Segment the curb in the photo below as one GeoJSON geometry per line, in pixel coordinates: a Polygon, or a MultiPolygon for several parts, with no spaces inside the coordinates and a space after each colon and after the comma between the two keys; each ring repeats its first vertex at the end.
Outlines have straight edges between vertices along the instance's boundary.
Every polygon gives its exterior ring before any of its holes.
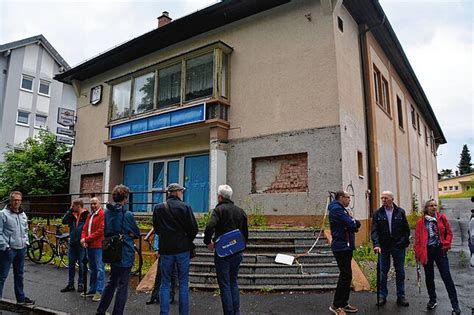
{"type": "Polygon", "coordinates": [[[47,315],[67,315],[71,313],[68,313],[47,308],[33,305],[20,305],[16,303],[17,302],[12,300],[6,299],[0,299],[0,310],[2,310],[14,312],[21,312],[21,314],[47,315]]]}

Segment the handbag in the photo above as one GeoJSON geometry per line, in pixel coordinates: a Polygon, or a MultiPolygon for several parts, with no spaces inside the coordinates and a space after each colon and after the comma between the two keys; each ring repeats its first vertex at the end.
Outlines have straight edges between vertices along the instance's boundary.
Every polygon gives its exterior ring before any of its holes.
{"type": "MultiPolygon", "coordinates": [[[[174,217],[169,208],[167,201],[163,202],[165,210],[166,211],[168,215],[176,226],[180,227],[188,238],[189,238],[188,234],[187,234],[185,229],[179,221],[174,217]]],[[[196,246],[191,240],[192,247],[190,250],[190,259],[196,257],[196,246]]]]}
{"type": "Polygon", "coordinates": [[[239,253],[245,250],[246,244],[243,236],[239,229],[235,229],[219,236],[214,243],[214,247],[218,256],[222,258],[239,253]]]}
{"type": "Polygon", "coordinates": [[[121,232],[104,238],[102,242],[102,261],[105,263],[116,263],[122,261],[122,252],[124,240],[124,235],[123,231],[124,219],[125,214],[122,211],[122,223],[121,232]]]}

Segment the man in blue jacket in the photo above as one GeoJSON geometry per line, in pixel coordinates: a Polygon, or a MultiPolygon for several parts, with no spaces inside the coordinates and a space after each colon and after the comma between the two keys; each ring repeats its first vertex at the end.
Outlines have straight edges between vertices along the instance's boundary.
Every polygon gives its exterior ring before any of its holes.
{"type": "Polygon", "coordinates": [[[334,297],[333,303],[328,309],[335,314],[357,313],[358,309],[348,303],[352,278],[352,273],[351,264],[353,253],[355,249],[355,234],[358,230],[360,226],[360,222],[354,219],[350,211],[346,209],[349,205],[350,201],[350,195],[344,191],[339,191],[335,193],[335,200],[330,203],[328,207],[330,227],[332,238],[331,248],[336,259],[340,272],[336,290],[334,297]]]}
{"type": "Polygon", "coordinates": [[[76,262],[78,264],[78,285],[77,292],[84,292],[83,262],[85,255],[85,249],[81,246],[80,241],[83,227],[87,218],[88,212],[84,207],[83,201],[79,199],[72,200],[71,208],[67,212],[63,218],[62,223],[69,226],[70,233],[69,236],[68,259],[68,285],[59,291],[64,292],[75,291],[74,283],[76,262]]]}

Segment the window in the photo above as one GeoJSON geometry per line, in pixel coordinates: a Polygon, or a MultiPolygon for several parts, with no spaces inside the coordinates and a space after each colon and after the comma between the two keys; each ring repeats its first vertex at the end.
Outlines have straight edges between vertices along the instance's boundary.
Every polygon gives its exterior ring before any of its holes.
{"type": "Polygon", "coordinates": [[[18,111],[17,122],[17,123],[22,124],[28,125],[29,123],[29,113],[25,111],[18,111]]]}
{"type": "Polygon", "coordinates": [[[227,54],[222,54],[222,59],[221,78],[221,96],[225,98],[228,98],[228,71],[229,67],[228,62],[229,64],[229,59],[227,54]]]}
{"type": "Polygon", "coordinates": [[[459,190],[459,186],[454,186],[454,190],[457,191],[459,190]]]}
{"type": "Polygon", "coordinates": [[[378,104],[382,103],[381,102],[382,97],[381,96],[381,76],[380,72],[376,66],[374,64],[373,66],[374,86],[374,90],[376,102],[378,104]]]}
{"type": "Polygon", "coordinates": [[[113,86],[112,97],[112,102],[111,115],[112,119],[116,119],[124,117],[129,116],[130,108],[131,83],[131,80],[126,81],[113,86]]]}
{"type": "Polygon", "coordinates": [[[397,95],[397,103],[398,121],[399,127],[402,129],[404,129],[403,114],[402,106],[402,102],[400,98],[397,95]]]}
{"type": "Polygon", "coordinates": [[[443,187],[444,191],[447,191],[447,186],[445,186],[443,187]]]}
{"type": "Polygon", "coordinates": [[[48,95],[49,97],[50,83],[51,82],[41,80],[39,86],[39,93],[44,95],[48,95]]]}
{"type": "Polygon", "coordinates": [[[22,77],[21,88],[27,90],[32,91],[33,89],[33,80],[34,78],[30,76],[24,75],[22,75],[22,77]]]}
{"type": "Polygon", "coordinates": [[[385,111],[390,115],[391,114],[390,101],[389,90],[389,86],[387,81],[383,76],[382,78],[382,106],[385,111]]]}
{"type": "Polygon", "coordinates": [[[411,115],[412,125],[415,129],[416,131],[416,114],[415,109],[413,105],[410,105],[411,109],[411,115]]]}
{"type": "Polygon", "coordinates": [[[431,142],[430,140],[431,144],[431,150],[433,154],[435,151],[436,146],[435,142],[434,133],[432,129],[430,132],[431,142]]]}
{"type": "Polygon", "coordinates": [[[344,28],[343,30],[343,21],[338,15],[338,27],[341,32],[343,32],[344,28]]]}
{"type": "Polygon", "coordinates": [[[442,188],[439,188],[439,192],[443,191],[442,190],[442,188]]]}
{"type": "Polygon", "coordinates": [[[153,72],[135,78],[134,85],[134,92],[132,114],[141,113],[153,109],[154,105],[155,85],[155,73],[153,72]]]}
{"type": "Polygon", "coordinates": [[[165,107],[171,105],[180,103],[181,79],[181,63],[159,70],[158,88],[159,92],[158,107],[165,107]]]}
{"type": "Polygon", "coordinates": [[[418,113],[416,113],[416,123],[419,136],[420,135],[421,135],[420,121],[420,117],[418,113]]]}
{"type": "Polygon", "coordinates": [[[363,161],[363,157],[362,152],[358,151],[357,153],[358,169],[358,174],[360,178],[363,178],[364,176],[363,161]]]}
{"type": "Polygon", "coordinates": [[[212,53],[191,59],[186,62],[186,90],[185,101],[211,96],[213,91],[213,55],[212,53]]]}
{"type": "Polygon", "coordinates": [[[449,186],[449,190],[452,191],[453,190],[453,186],[449,186]]]}
{"type": "Polygon", "coordinates": [[[36,114],[35,117],[35,127],[40,128],[46,128],[47,116],[38,114],[36,114]]]}
{"type": "Polygon", "coordinates": [[[424,127],[424,129],[425,141],[427,147],[429,144],[429,138],[427,128],[425,124],[424,127]]]}

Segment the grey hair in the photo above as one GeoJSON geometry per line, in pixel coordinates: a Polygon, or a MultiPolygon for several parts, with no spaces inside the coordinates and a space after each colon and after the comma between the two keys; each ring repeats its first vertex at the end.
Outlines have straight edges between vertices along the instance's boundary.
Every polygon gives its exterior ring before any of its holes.
{"type": "Polygon", "coordinates": [[[228,185],[220,185],[218,188],[218,195],[222,196],[223,198],[230,199],[232,198],[233,192],[232,188],[228,185]]]}
{"type": "Polygon", "coordinates": [[[380,194],[383,195],[385,194],[390,196],[392,200],[394,200],[394,196],[393,192],[389,191],[384,191],[380,194]]]}

